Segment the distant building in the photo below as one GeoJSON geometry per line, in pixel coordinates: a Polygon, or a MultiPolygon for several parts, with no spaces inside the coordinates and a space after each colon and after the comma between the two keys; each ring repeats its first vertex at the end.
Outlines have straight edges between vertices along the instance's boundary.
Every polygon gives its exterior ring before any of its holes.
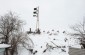
{"type": "Polygon", "coordinates": [[[69,48],[69,55],[85,55],[85,49],[73,48],[69,48]]]}

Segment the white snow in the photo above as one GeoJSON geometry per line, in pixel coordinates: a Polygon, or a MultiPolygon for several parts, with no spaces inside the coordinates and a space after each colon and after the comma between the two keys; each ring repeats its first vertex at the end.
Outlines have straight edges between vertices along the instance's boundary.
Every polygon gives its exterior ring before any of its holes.
{"type": "Polygon", "coordinates": [[[11,46],[7,44],[0,44],[0,48],[6,48],[11,46]]]}
{"type": "MultiPolygon", "coordinates": [[[[50,31],[50,32],[46,31],[45,32],[41,32],[41,34],[30,34],[28,36],[33,42],[34,43],[34,47],[32,48],[33,49],[33,52],[37,51],[37,53],[35,53],[34,55],[70,55],[68,53],[69,52],[69,46],[73,47],[80,48],[80,45],[77,42],[75,42],[77,40],[73,38],[71,38],[70,36],[66,35],[66,33],[63,33],[63,31],[57,32],[56,31],[50,31]],[[55,47],[52,49],[52,47],[55,47]],[[44,52],[45,49],[46,51],[44,52]],[[48,33],[47,32],[48,32],[48,33]],[[55,35],[56,34],[56,35],[55,35]],[[66,42],[65,42],[66,41],[66,42]],[[51,47],[50,47],[51,46],[51,47]],[[46,49],[47,49],[47,50],[46,49]]],[[[29,55],[33,55],[33,54],[30,54],[30,52],[25,50],[24,48],[21,52],[22,52],[20,55],[24,55],[25,54],[25,55],[28,55],[29,54],[29,55]]]]}

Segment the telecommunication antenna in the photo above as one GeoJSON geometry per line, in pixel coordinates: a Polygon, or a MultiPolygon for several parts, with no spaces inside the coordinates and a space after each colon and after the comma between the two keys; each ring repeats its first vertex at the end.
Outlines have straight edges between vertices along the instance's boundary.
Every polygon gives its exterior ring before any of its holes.
{"type": "Polygon", "coordinates": [[[39,23],[39,6],[35,8],[34,7],[33,17],[36,17],[37,18],[36,25],[36,33],[39,33],[40,35],[39,23]]]}

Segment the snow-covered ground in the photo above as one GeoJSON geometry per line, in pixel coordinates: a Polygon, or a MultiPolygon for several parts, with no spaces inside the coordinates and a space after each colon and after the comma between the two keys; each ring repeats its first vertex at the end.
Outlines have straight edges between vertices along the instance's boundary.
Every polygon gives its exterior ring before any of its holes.
{"type": "Polygon", "coordinates": [[[28,54],[31,55],[70,55],[68,54],[69,50],[69,46],[73,47],[80,48],[79,42],[75,39],[70,37],[71,36],[66,35],[65,31],[57,31],[51,30],[53,31],[42,31],[41,34],[30,34],[28,35],[31,40],[33,41],[34,45],[33,49],[32,47],[33,51],[32,53],[26,50],[27,49],[23,49],[19,52],[23,52],[19,55],[25,55],[23,54],[28,55],[28,54]],[[76,43],[76,41],[77,41],[77,42],[76,43]]]}

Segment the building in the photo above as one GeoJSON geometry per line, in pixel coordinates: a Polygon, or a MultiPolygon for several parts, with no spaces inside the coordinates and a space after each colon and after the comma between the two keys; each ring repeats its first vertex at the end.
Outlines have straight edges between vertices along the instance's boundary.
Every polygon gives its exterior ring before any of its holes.
{"type": "Polygon", "coordinates": [[[7,48],[11,46],[7,44],[0,44],[0,55],[4,55],[5,48],[7,48]]]}
{"type": "Polygon", "coordinates": [[[69,55],[85,55],[85,49],[75,48],[71,48],[73,47],[69,48],[69,55]]]}

